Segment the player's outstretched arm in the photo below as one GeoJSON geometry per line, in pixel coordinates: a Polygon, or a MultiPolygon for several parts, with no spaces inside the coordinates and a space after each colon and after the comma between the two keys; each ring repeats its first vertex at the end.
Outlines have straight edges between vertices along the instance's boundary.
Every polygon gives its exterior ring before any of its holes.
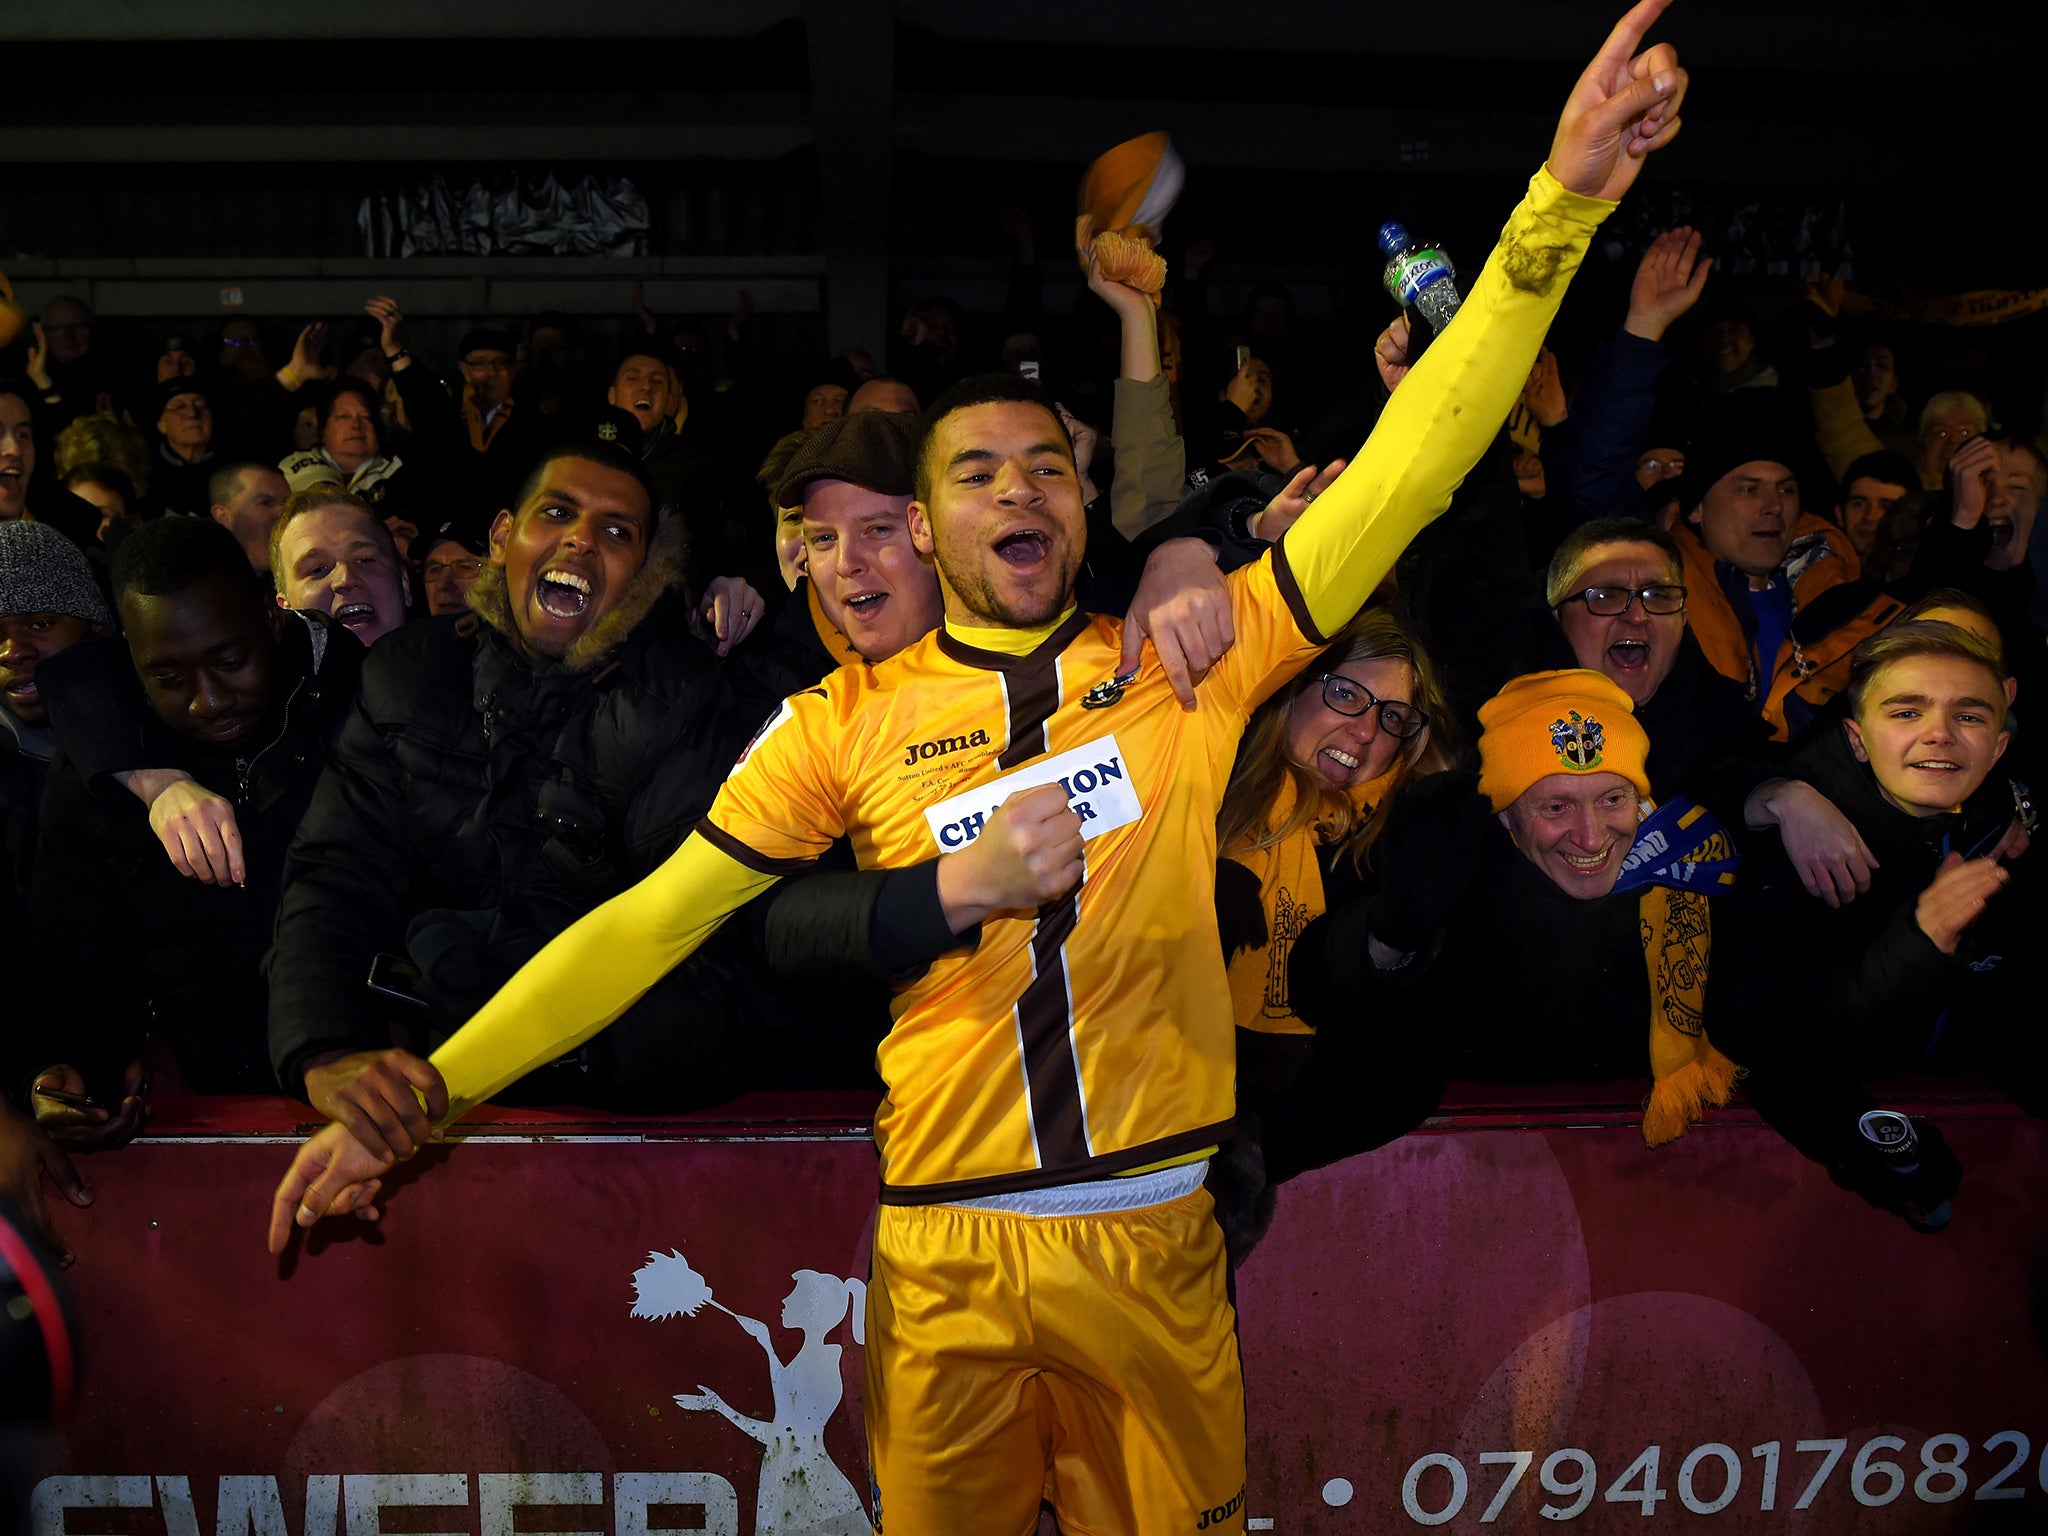
{"type": "Polygon", "coordinates": [[[1341,477],[1289,529],[1282,543],[1287,563],[1318,631],[1332,635],[1368,598],[1414,535],[1439,513],[1486,449],[1518,397],[1569,283],[1599,223],[1638,175],[1643,157],[1676,137],[1687,78],[1668,43],[1639,51],[1646,31],[1671,0],[1642,0],[1619,22],[1566,99],[1546,167],[1538,172],[1457,315],[1403,380],[1364,447],[1341,477]]]}
{"type": "Polygon", "coordinates": [[[747,867],[695,834],[642,882],[585,915],[539,951],[475,1016],[429,1057],[446,1079],[450,1108],[442,1123],[451,1122],[534,1069],[581,1045],[615,1020],[661,978],[695,951],[732,913],[779,878],[747,867]]]}
{"type": "MultiPolygon", "coordinates": [[[[637,1001],[654,983],[688,956],[734,911],[778,877],[753,871],[693,833],[676,853],[642,882],[589,913],[549,943],[430,1058],[446,1082],[449,1107],[439,1124],[450,1123],[528,1072],[587,1041],[637,1001]]],[[[373,1220],[376,1180],[392,1160],[366,1150],[338,1123],[325,1128],[301,1148],[273,1200],[269,1244],[280,1252],[294,1223],[308,1227],[321,1217],[352,1212],[373,1220]]]]}

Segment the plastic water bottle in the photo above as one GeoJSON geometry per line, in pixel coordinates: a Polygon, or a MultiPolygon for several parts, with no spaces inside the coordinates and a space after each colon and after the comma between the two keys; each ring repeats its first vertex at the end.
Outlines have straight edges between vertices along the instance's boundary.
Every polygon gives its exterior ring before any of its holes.
{"type": "Polygon", "coordinates": [[[1380,228],[1377,242],[1389,258],[1383,273],[1384,284],[1391,297],[1405,308],[1415,307],[1429,323],[1433,332],[1439,333],[1456,313],[1462,300],[1455,283],[1455,269],[1447,254],[1438,248],[1418,242],[1401,223],[1389,221],[1380,228]]]}
{"type": "MultiPolygon", "coordinates": [[[[1894,1177],[1903,1182],[1913,1179],[1921,1169],[1918,1134],[1909,1117],[1896,1111],[1878,1109],[1862,1113],[1858,1123],[1859,1132],[1885,1163],[1894,1177]]],[[[1945,1199],[1930,1208],[1909,1199],[1906,1203],[1908,1219],[1931,1230],[1939,1230],[1947,1225],[1952,1215],[1952,1203],[1945,1199]]]]}

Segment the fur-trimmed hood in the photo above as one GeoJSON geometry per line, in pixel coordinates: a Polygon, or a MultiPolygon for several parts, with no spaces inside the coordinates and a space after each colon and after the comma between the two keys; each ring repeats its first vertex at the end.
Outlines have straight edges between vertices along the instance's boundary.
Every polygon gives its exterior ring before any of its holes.
{"type": "MultiPolygon", "coordinates": [[[[628,638],[667,590],[683,590],[688,537],[681,517],[664,518],[650,546],[647,561],[630,582],[617,606],[586,631],[555,664],[573,672],[590,672],[628,638]]],[[[488,561],[466,596],[467,608],[525,652],[512,618],[504,568],[488,561]]]]}

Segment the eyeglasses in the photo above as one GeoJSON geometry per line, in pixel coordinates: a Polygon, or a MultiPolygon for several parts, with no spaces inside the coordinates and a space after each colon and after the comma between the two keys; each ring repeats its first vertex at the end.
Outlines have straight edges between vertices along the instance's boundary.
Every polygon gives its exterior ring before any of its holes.
{"type": "Polygon", "coordinates": [[[423,564],[423,575],[431,581],[445,575],[452,574],[465,579],[474,578],[481,572],[483,561],[476,557],[463,557],[446,560],[429,560],[423,564]]]}
{"type": "Polygon", "coordinates": [[[1599,616],[1619,616],[1625,614],[1633,601],[1640,601],[1645,615],[1666,616],[1683,613],[1688,589],[1681,585],[1654,585],[1639,589],[1608,587],[1590,587],[1565,598],[1558,606],[1571,602],[1583,602],[1589,613],[1599,616]]]}
{"type": "Polygon", "coordinates": [[[1417,735],[1428,726],[1428,715],[1405,702],[1380,700],[1360,684],[1337,673],[1326,673],[1319,676],[1324,705],[1334,712],[1349,717],[1362,717],[1377,710],[1380,728],[1393,738],[1405,740],[1417,735]]]}

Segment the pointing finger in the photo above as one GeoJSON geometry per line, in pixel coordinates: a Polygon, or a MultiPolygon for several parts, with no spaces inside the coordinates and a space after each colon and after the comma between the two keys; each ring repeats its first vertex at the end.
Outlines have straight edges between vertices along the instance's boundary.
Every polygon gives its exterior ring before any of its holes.
{"type": "Polygon", "coordinates": [[[244,856],[242,839],[237,825],[231,818],[222,828],[222,838],[226,855],[229,877],[237,887],[246,884],[246,862],[244,856]]]}
{"type": "Polygon", "coordinates": [[[1178,643],[1170,643],[1157,649],[1163,671],[1176,697],[1185,711],[1194,712],[1197,702],[1186,656],[1178,643]]]}
{"type": "Polygon", "coordinates": [[[1143,627],[1135,618],[1127,617],[1123,630],[1123,635],[1117,671],[1118,676],[1126,675],[1137,667],[1146,633],[1143,627]]]}
{"type": "Polygon", "coordinates": [[[300,1165],[300,1158],[295,1157],[274,1195],[268,1234],[268,1250],[272,1255],[281,1254],[288,1243],[308,1182],[300,1165]]]}
{"type": "Polygon", "coordinates": [[[1618,21],[1594,59],[1594,67],[1621,65],[1636,55],[1638,45],[1659,16],[1668,8],[1672,0],[1642,0],[1618,21]]]}

